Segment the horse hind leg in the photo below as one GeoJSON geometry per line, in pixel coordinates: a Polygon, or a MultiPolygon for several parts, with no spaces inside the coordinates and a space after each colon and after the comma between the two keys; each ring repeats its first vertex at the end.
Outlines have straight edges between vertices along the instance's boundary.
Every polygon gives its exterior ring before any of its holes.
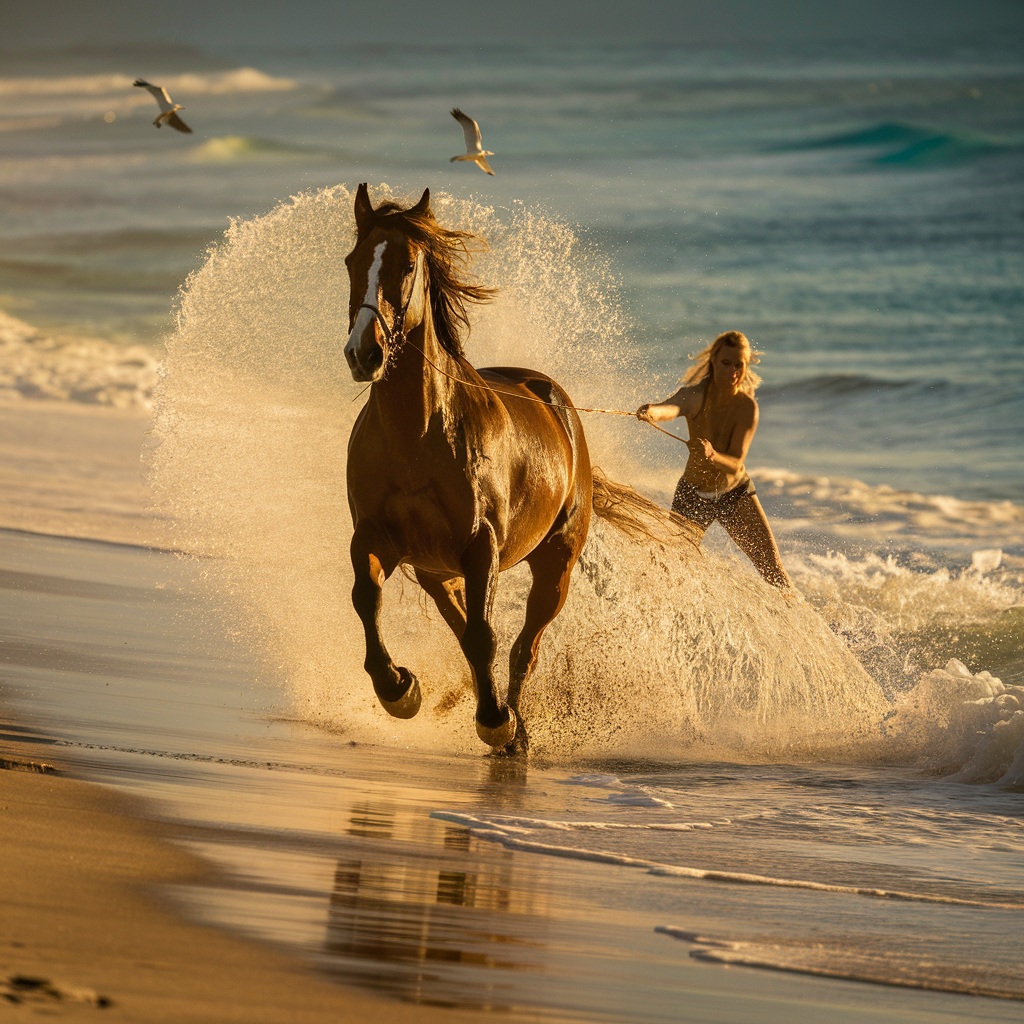
{"type": "Polygon", "coordinates": [[[370,677],[379,702],[391,717],[406,719],[414,717],[420,709],[421,695],[418,680],[408,669],[395,665],[383,641],[380,626],[380,614],[382,602],[382,585],[395,567],[393,563],[386,568],[380,558],[369,550],[357,534],[353,538],[351,554],[355,578],[352,594],[353,605],[363,624],[366,641],[366,653],[364,667],[370,677]]]}
{"type": "Polygon", "coordinates": [[[541,544],[526,558],[534,578],[527,601],[524,625],[510,651],[508,704],[513,713],[519,718],[520,726],[514,739],[504,752],[508,754],[526,753],[528,747],[528,736],[520,709],[520,703],[522,692],[536,665],[541,638],[546,628],[561,610],[567,597],[571,580],[571,569],[576,560],[564,538],[555,535],[541,544]]]}

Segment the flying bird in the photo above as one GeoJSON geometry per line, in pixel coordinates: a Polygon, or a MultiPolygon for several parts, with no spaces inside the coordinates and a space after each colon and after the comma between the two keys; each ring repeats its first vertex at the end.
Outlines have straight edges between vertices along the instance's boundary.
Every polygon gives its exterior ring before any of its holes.
{"type": "Polygon", "coordinates": [[[458,108],[451,109],[451,115],[462,125],[467,153],[450,158],[450,162],[461,161],[471,161],[476,163],[482,170],[491,175],[495,174],[487,162],[486,157],[495,154],[491,151],[483,151],[481,143],[481,135],[477,122],[458,108]]]}
{"type": "Polygon", "coordinates": [[[153,122],[158,129],[165,123],[179,131],[186,133],[192,133],[192,129],[179,118],[176,112],[184,108],[179,104],[173,104],[165,88],[148,83],[141,78],[134,81],[134,86],[147,89],[156,100],[160,108],[161,112],[153,122]]]}

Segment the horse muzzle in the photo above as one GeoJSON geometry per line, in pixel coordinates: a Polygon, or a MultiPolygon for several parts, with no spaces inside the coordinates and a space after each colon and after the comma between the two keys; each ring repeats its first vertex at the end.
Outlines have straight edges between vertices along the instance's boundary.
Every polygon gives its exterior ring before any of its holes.
{"type": "Polygon", "coordinates": [[[384,354],[383,348],[377,344],[361,359],[354,350],[346,348],[345,355],[354,381],[365,383],[377,382],[383,374],[384,354]]]}
{"type": "Polygon", "coordinates": [[[382,377],[385,360],[385,350],[376,337],[375,323],[371,323],[353,331],[344,350],[345,356],[354,381],[364,383],[373,383],[382,377]]]}

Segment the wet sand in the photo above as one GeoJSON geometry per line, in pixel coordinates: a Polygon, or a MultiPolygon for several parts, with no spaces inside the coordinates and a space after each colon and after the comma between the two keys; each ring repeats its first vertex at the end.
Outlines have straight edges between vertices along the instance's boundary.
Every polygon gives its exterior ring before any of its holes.
{"type": "MultiPolygon", "coordinates": [[[[451,820],[489,814],[522,819],[577,817],[601,792],[567,784],[578,769],[516,763],[392,744],[356,743],[296,719],[282,691],[259,683],[257,665],[225,639],[194,562],[133,547],[0,531],[0,591],[5,609],[2,694],[18,720],[0,736],[9,757],[57,763],[130,797],[129,806],[100,790],[94,810],[72,812],[91,787],[62,779],[1,772],[17,814],[8,833],[20,854],[13,875],[20,890],[36,884],[39,898],[3,910],[31,920],[41,905],[40,933],[76,938],[81,950],[40,944],[32,961],[12,946],[9,973],[28,972],[130,1004],[140,961],[169,964],[152,998],[171,998],[185,986],[201,1004],[210,990],[223,994],[207,1019],[279,1019],[234,1012],[233,978],[258,993],[267,984],[284,1021],[313,971],[338,983],[340,1007],[353,987],[392,1000],[366,1019],[424,1020],[498,1014],[509,1022],[609,1021],[632,1024],[700,1020],[747,1024],[891,1022],[1018,1019],[1020,1003],[724,966],[692,956],[688,945],[655,931],[668,924],[702,935],[731,934],[748,915],[760,930],[777,921],[798,934],[853,915],[891,929],[899,921],[924,943],[946,919],[942,911],[896,902],[679,880],[508,848],[451,820]],[[285,959],[211,929],[193,944],[197,921],[298,954],[290,977],[285,959]],[[50,881],[65,832],[72,836],[72,874],[50,881]],[[152,855],[137,845],[161,836],[175,843],[152,855]],[[92,937],[124,932],[126,944],[108,946],[92,937]],[[154,825],[123,819],[120,807],[154,820],[154,825]],[[121,929],[120,913],[144,923],[121,929]],[[92,958],[109,948],[107,967],[92,958]],[[433,1006],[447,1017],[419,1016],[433,1006]]],[[[1007,911],[966,910],[1000,929],[1007,911]]],[[[318,982],[307,1020],[320,1019],[318,982]]],[[[177,1006],[166,1019],[200,1019],[177,1006]]],[[[619,820],[636,821],[637,809],[624,804],[619,820]]],[[[125,1019],[158,1020],[159,1009],[125,1019]]]]}
{"type": "Polygon", "coordinates": [[[163,520],[147,512],[149,498],[144,476],[143,453],[149,441],[150,418],[144,411],[68,402],[0,397],[0,527],[57,536],[76,537],[161,548],[170,544],[170,532],[163,520]]]}
{"type": "MultiPolygon", "coordinates": [[[[66,761],[43,730],[14,719],[0,704],[0,999],[66,1020],[92,1020],[101,1007],[103,1019],[131,1021],[301,1021],[392,1020],[433,1022],[452,1019],[450,1012],[400,1005],[322,980],[293,957],[183,919],[159,896],[170,885],[209,883],[215,873],[208,862],[161,838],[162,828],[146,819],[152,808],[115,791],[68,776],[66,761]]],[[[0,527],[39,534],[157,547],[169,543],[169,530],[146,511],[147,494],[140,460],[150,419],[139,412],[58,402],[0,400],[0,527]]],[[[5,629],[0,648],[0,671],[25,658],[26,649],[5,629]]],[[[90,670],[88,651],[52,653],[64,668],[90,670]]],[[[0,674],[0,700],[11,675],[0,674]]]]}
{"type": "MultiPolygon", "coordinates": [[[[161,1021],[259,1021],[264,1022],[397,1020],[429,1024],[453,1019],[450,1012],[423,1007],[401,1006],[327,982],[283,953],[186,921],[170,912],[158,895],[162,887],[209,881],[210,866],[180,847],[161,840],[159,828],[144,819],[144,808],[109,790],[77,780],[18,768],[37,762],[39,745],[18,738],[18,727],[8,722],[0,726],[8,770],[0,771],[0,861],[3,865],[3,895],[0,905],[0,1001],[65,1020],[161,1021]]],[[[479,1019],[477,1014],[461,1013],[457,1019],[479,1019]]]]}

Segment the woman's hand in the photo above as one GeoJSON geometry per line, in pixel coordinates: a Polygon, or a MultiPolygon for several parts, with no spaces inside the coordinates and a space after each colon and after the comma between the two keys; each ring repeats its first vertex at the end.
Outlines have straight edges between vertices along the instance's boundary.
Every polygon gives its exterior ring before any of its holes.
{"type": "Polygon", "coordinates": [[[695,438],[686,442],[691,452],[698,456],[702,456],[708,460],[713,462],[717,453],[709,441],[704,438],[695,438]]]}

